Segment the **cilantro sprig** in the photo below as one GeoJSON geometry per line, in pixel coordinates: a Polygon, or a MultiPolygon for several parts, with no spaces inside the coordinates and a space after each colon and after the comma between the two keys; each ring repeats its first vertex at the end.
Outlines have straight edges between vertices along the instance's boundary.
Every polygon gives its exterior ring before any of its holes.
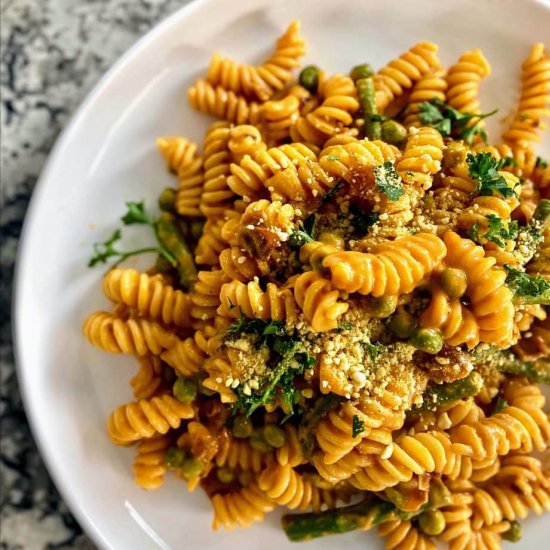
{"type": "Polygon", "coordinates": [[[390,160],[375,168],[373,172],[378,191],[382,192],[392,201],[398,200],[403,194],[403,190],[402,181],[393,164],[390,160]]]}
{"type": "Polygon", "coordinates": [[[499,161],[489,153],[479,153],[475,155],[468,153],[466,160],[468,167],[470,177],[476,181],[476,187],[470,196],[486,196],[499,195],[504,198],[515,197],[517,192],[509,187],[505,179],[498,171],[499,161]]]}
{"type": "Polygon", "coordinates": [[[427,102],[422,102],[419,106],[419,117],[422,124],[430,126],[436,129],[445,137],[452,136],[460,139],[464,139],[468,144],[472,144],[476,136],[480,136],[483,141],[487,143],[487,134],[484,128],[480,126],[480,122],[484,119],[495,114],[498,109],[488,113],[472,113],[459,111],[438,99],[434,99],[427,102]]]}
{"type": "Polygon", "coordinates": [[[120,250],[115,246],[122,238],[122,230],[116,229],[110,237],[103,242],[95,243],[93,245],[94,254],[89,261],[88,266],[93,267],[99,264],[105,264],[111,260],[115,260],[111,267],[116,267],[130,257],[145,253],[157,253],[164,257],[172,266],[176,267],[178,263],[175,257],[161,242],[158,236],[156,222],[147,212],[143,201],[139,202],[126,202],[127,212],[122,216],[121,220],[125,226],[134,225],[148,225],[153,229],[157,242],[157,246],[152,246],[135,249],[127,251],[120,250]]]}
{"type": "Polygon", "coordinates": [[[506,241],[517,239],[519,232],[518,221],[512,221],[506,226],[505,222],[499,217],[489,213],[486,217],[488,224],[487,230],[480,236],[480,231],[481,227],[479,223],[475,223],[467,232],[468,237],[472,239],[475,242],[480,242],[481,239],[495,243],[498,246],[502,248],[506,246],[506,241]]]}

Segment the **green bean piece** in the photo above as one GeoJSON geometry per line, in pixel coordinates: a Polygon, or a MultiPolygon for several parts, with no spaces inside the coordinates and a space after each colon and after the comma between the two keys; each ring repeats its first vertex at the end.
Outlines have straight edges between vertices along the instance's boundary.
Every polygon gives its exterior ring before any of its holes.
{"type": "Polygon", "coordinates": [[[440,352],[444,343],[443,337],[440,331],[436,329],[426,328],[418,328],[414,330],[409,339],[410,344],[420,350],[430,354],[436,354],[440,352]]]}
{"type": "Polygon", "coordinates": [[[216,475],[219,481],[223,483],[231,483],[235,478],[235,476],[234,471],[227,467],[221,467],[223,468],[218,468],[216,471],[216,475]]]}
{"type": "Polygon", "coordinates": [[[394,145],[398,145],[404,142],[407,138],[408,132],[405,126],[393,120],[388,120],[381,123],[381,139],[386,142],[394,145]]]}
{"type": "Polygon", "coordinates": [[[183,377],[179,377],[176,381],[173,386],[173,394],[176,399],[181,402],[186,404],[192,403],[195,399],[197,395],[198,389],[197,383],[190,379],[183,377]]]}
{"type": "Polygon", "coordinates": [[[407,416],[414,416],[423,412],[428,411],[452,402],[476,395],[480,390],[483,384],[483,377],[476,371],[472,371],[469,375],[462,379],[453,382],[430,386],[427,389],[424,394],[423,404],[408,411],[407,416]]]}
{"type": "Polygon", "coordinates": [[[158,200],[159,206],[162,211],[173,212],[175,204],[176,196],[176,190],[172,188],[165,188],[161,193],[158,200]]]}
{"type": "Polygon", "coordinates": [[[161,273],[166,274],[172,272],[174,269],[174,267],[163,255],[159,254],[155,262],[155,268],[158,273],[161,273]]]}
{"type": "Polygon", "coordinates": [[[443,514],[440,510],[427,510],[420,515],[418,519],[419,526],[422,531],[427,535],[432,536],[436,536],[440,534],[444,531],[446,524],[445,518],[443,514]]]}
{"type": "Polygon", "coordinates": [[[372,77],[357,80],[356,85],[360,106],[361,112],[364,119],[364,134],[369,140],[381,139],[381,124],[376,105],[375,92],[374,85],[372,77]]]}
{"type": "Polygon", "coordinates": [[[157,235],[159,240],[177,260],[177,268],[180,278],[181,284],[188,289],[191,289],[197,276],[197,270],[191,253],[177,225],[176,219],[174,215],[164,211],[159,217],[156,224],[157,235]]]}
{"type": "Polygon", "coordinates": [[[315,93],[318,87],[320,70],[317,66],[309,65],[302,69],[299,75],[299,84],[305,88],[312,93],[315,93]]]}
{"type": "Polygon", "coordinates": [[[541,199],[535,211],[533,216],[535,220],[539,220],[544,223],[550,221],[550,199],[541,199]]]}
{"type": "Polygon", "coordinates": [[[198,383],[198,390],[200,394],[209,397],[213,396],[216,392],[213,391],[203,385],[203,380],[199,380],[198,383]]]}
{"type": "Polygon", "coordinates": [[[399,512],[392,504],[376,499],[372,499],[350,506],[330,510],[318,513],[294,514],[282,516],[282,526],[289,540],[296,542],[304,541],[332,534],[339,534],[357,530],[367,530],[382,523],[396,519],[412,517],[407,513],[399,512]]]}
{"type": "Polygon", "coordinates": [[[285,444],[286,436],[285,431],[278,426],[274,425],[266,425],[263,429],[263,436],[266,442],[270,445],[275,448],[280,448],[285,444]]]}
{"type": "Polygon", "coordinates": [[[266,453],[272,451],[273,447],[266,441],[263,435],[260,431],[256,431],[249,437],[249,442],[252,448],[262,453],[266,453]]]}
{"type": "Polygon", "coordinates": [[[168,467],[173,468],[180,468],[185,460],[186,459],[186,455],[184,450],[176,447],[170,447],[165,455],[165,460],[168,467]]]}
{"type": "Polygon", "coordinates": [[[369,299],[368,306],[369,312],[373,316],[377,318],[386,318],[390,316],[396,310],[398,302],[397,296],[383,296],[379,297],[372,297],[369,299]]]}
{"type": "Polygon", "coordinates": [[[510,521],[510,528],[501,535],[503,539],[514,543],[519,541],[522,537],[523,533],[522,531],[522,527],[520,523],[516,521],[510,521]]]}
{"type": "Polygon", "coordinates": [[[533,362],[523,362],[518,359],[514,359],[496,366],[499,370],[505,373],[520,376],[524,376],[533,382],[539,383],[550,384],[550,360],[544,359],[540,359],[533,362]]]}
{"type": "Polygon", "coordinates": [[[181,466],[181,472],[184,478],[189,481],[197,478],[203,471],[204,467],[203,463],[195,457],[191,457],[184,460],[181,466]]]}
{"type": "Polygon", "coordinates": [[[441,287],[450,297],[459,298],[464,295],[467,289],[467,278],[466,274],[463,270],[455,268],[446,268],[441,272],[440,279],[441,287]]]}
{"type": "Polygon", "coordinates": [[[354,66],[350,72],[350,78],[355,82],[361,79],[372,77],[374,74],[374,70],[371,65],[367,63],[365,63],[354,66]]]}
{"type": "Polygon", "coordinates": [[[550,305],[550,289],[549,289],[535,296],[515,295],[513,300],[515,304],[525,304],[523,305],[531,304],[550,305]]]}
{"type": "Polygon", "coordinates": [[[253,424],[251,420],[246,416],[236,416],[233,422],[232,432],[235,437],[243,439],[248,438],[252,435],[253,431],[253,424]]]}
{"type": "Polygon", "coordinates": [[[416,321],[415,317],[402,308],[399,308],[397,312],[391,317],[388,323],[388,327],[397,337],[405,339],[410,337],[416,327],[416,321]]]}

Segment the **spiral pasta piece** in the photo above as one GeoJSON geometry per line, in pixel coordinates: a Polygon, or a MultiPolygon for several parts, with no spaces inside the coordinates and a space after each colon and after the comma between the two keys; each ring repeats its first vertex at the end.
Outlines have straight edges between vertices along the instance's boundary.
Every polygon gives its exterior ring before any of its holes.
{"type": "Polygon", "coordinates": [[[150,438],[158,434],[164,435],[171,429],[178,429],[182,420],[189,419],[195,415],[192,405],[181,403],[168,394],[146,400],[131,402],[117,407],[109,417],[107,425],[107,431],[113,443],[123,445],[145,438],[150,438]]]}
{"type": "Polygon", "coordinates": [[[518,145],[525,148],[530,142],[537,142],[541,139],[540,134],[547,126],[541,119],[550,116],[550,58],[542,43],[535,43],[522,66],[521,85],[521,93],[515,118],[502,136],[506,143],[518,145]]]}
{"type": "Polygon", "coordinates": [[[284,466],[288,465],[293,468],[307,462],[307,460],[303,451],[302,446],[299,440],[297,428],[290,424],[285,424],[284,428],[285,434],[285,441],[283,445],[276,450],[276,460],[280,465],[284,466]]]}
{"type": "Polygon", "coordinates": [[[253,157],[245,155],[239,164],[231,164],[231,175],[228,179],[228,185],[235,194],[251,198],[258,198],[265,193],[266,183],[270,177],[279,172],[288,168],[297,171],[300,166],[308,161],[317,161],[316,155],[307,145],[300,143],[293,143],[256,152],[253,157]]]}
{"type": "Polygon", "coordinates": [[[388,241],[375,246],[372,253],[348,252],[339,252],[327,256],[323,262],[323,267],[329,270],[332,284],[335,288],[348,292],[357,292],[364,295],[371,294],[376,297],[387,295],[396,295],[411,292],[432,272],[445,256],[446,248],[442,240],[430,233],[419,233],[415,235],[399,238],[392,242],[388,241]]]}
{"type": "Polygon", "coordinates": [[[445,264],[450,267],[464,270],[468,280],[466,293],[471,303],[471,310],[478,324],[480,341],[496,345],[498,347],[506,347],[510,345],[513,335],[514,306],[512,302],[512,292],[505,284],[506,274],[503,270],[493,267],[495,263],[494,258],[486,257],[483,248],[474,244],[471,240],[462,238],[455,233],[448,231],[443,237],[447,250],[447,254],[445,258],[445,264]]]}
{"type": "Polygon", "coordinates": [[[204,364],[204,369],[208,376],[203,381],[203,386],[214,392],[218,393],[222,403],[234,403],[237,399],[237,397],[230,387],[234,380],[238,380],[241,373],[241,369],[231,353],[222,353],[216,356],[209,357],[204,364]]]}
{"type": "Polygon", "coordinates": [[[316,501],[319,501],[319,489],[312,484],[312,482],[297,472],[289,465],[283,465],[275,463],[263,471],[258,478],[258,485],[260,490],[264,491],[267,497],[278,505],[286,506],[290,509],[297,509],[304,510],[313,506],[316,501]]]}
{"type": "Polygon", "coordinates": [[[399,156],[398,148],[381,141],[371,141],[364,139],[340,145],[333,145],[325,148],[321,153],[319,162],[322,168],[331,176],[335,178],[342,178],[354,188],[354,184],[361,186],[367,185],[374,186],[372,174],[374,169],[388,161],[393,161],[399,156]]]}
{"type": "Polygon", "coordinates": [[[280,142],[290,137],[290,129],[295,124],[299,117],[301,104],[300,99],[290,92],[288,95],[279,100],[273,100],[265,102],[260,108],[262,123],[269,140],[275,142],[280,142]]]}
{"type": "Polygon", "coordinates": [[[136,310],[140,315],[147,316],[155,320],[159,320],[167,325],[174,324],[181,327],[189,327],[191,322],[190,313],[191,302],[189,295],[166,284],[157,276],[152,276],[130,269],[114,268],[106,274],[103,281],[103,287],[106,297],[113,301],[124,304],[136,310]]]}
{"type": "Polygon", "coordinates": [[[395,520],[386,522],[378,526],[377,531],[378,535],[385,538],[385,548],[388,550],[436,550],[436,544],[428,537],[422,533],[413,525],[411,521],[405,520],[395,520]]]}
{"type": "MultiPolygon", "coordinates": [[[[480,105],[478,97],[480,84],[481,80],[490,74],[491,70],[490,65],[479,48],[475,49],[462,54],[456,64],[451,67],[448,72],[447,79],[448,86],[447,93],[447,103],[452,107],[460,111],[471,113],[480,113],[480,105]]],[[[482,124],[481,120],[478,124],[482,124]]]]}
{"type": "Polygon", "coordinates": [[[249,318],[257,318],[268,320],[284,321],[292,325],[297,321],[299,312],[295,297],[290,289],[280,288],[273,283],[268,283],[264,293],[257,281],[252,281],[247,284],[235,280],[222,286],[220,294],[221,304],[216,312],[220,315],[229,318],[237,319],[244,315],[249,318]]]}
{"type": "Polygon", "coordinates": [[[411,88],[413,84],[429,73],[434,69],[439,67],[439,61],[436,54],[438,50],[437,45],[431,42],[420,42],[403,54],[389,63],[375,74],[373,78],[376,92],[376,99],[378,110],[382,113],[388,105],[397,97],[403,94],[405,90],[411,88]]]}
{"type": "Polygon", "coordinates": [[[96,312],[88,317],[83,326],[83,333],[91,343],[102,350],[112,353],[123,353],[144,356],[150,354],[159,355],[163,349],[169,348],[179,340],[177,336],[156,322],[145,319],[132,319],[124,320],[105,312],[96,312]]]}
{"type": "Polygon", "coordinates": [[[423,312],[420,318],[420,326],[427,328],[434,328],[440,330],[447,344],[454,346],[465,344],[472,350],[480,341],[479,330],[478,324],[474,316],[467,307],[462,304],[458,298],[450,298],[441,288],[437,288],[432,291],[431,300],[429,306],[423,312]]]}
{"type": "Polygon", "coordinates": [[[523,336],[513,348],[514,352],[524,361],[533,361],[550,356],[550,316],[545,319],[535,321],[529,331],[531,336],[523,336]]]}
{"type": "Polygon", "coordinates": [[[195,251],[195,260],[197,264],[215,266],[219,265],[219,257],[222,251],[227,247],[227,243],[222,236],[222,229],[225,223],[224,219],[208,219],[204,225],[203,232],[197,244],[195,251]]]}
{"type": "Polygon", "coordinates": [[[214,511],[213,529],[217,530],[222,527],[229,531],[233,530],[237,526],[242,527],[246,527],[255,522],[262,521],[266,512],[273,510],[275,504],[258,488],[256,484],[252,484],[237,491],[230,492],[225,494],[215,494],[211,499],[212,504],[214,511]]]}
{"type": "Polygon", "coordinates": [[[294,296],[305,317],[310,323],[313,329],[319,332],[333,329],[338,326],[338,319],[349,309],[349,304],[339,301],[340,294],[338,290],[334,290],[329,281],[323,278],[320,274],[313,272],[306,272],[298,276],[294,283],[294,296]]]}
{"type": "Polygon", "coordinates": [[[436,69],[420,78],[412,88],[405,111],[405,116],[403,123],[409,127],[415,127],[422,126],[419,114],[419,108],[421,103],[430,101],[436,99],[440,101],[445,102],[446,97],[447,83],[445,76],[445,71],[441,69],[436,69]]]}
{"type": "Polygon", "coordinates": [[[248,101],[243,97],[236,94],[230,90],[226,90],[220,86],[215,86],[204,80],[199,80],[188,90],[188,99],[191,106],[196,110],[205,114],[215,116],[223,120],[237,124],[258,124],[260,121],[260,105],[253,101],[248,101]]]}
{"type": "Polygon", "coordinates": [[[238,247],[230,247],[221,252],[219,259],[221,268],[228,278],[244,282],[248,281],[261,274],[257,261],[246,252],[238,247]]]}
{"type": "Polygon", "coordinates": [[[405,435],[398,438],[391,444],[391,455],[387,458],[381,458],[386,455],[375,456],[371,465],[359,471],[350,478],[351,484],[358,489],[374,491],[379,491],[394,486],[398,483],[408,481],[415,475],[421,475],[427,473],[437,473],[446,474],[450,472],[456,458],[456,452],[447,434],[442,432],[426,432],[411,436],[405,435]]]}
{"type": "Polygon", "coordinates": [[[154,356],[146,356],[138,359],[140,366],[136,375],[129,381],[136,399],[147,399],[154,396],[164,389],[164,381],[162,375],[163,367],[162,363],[158,357],[154,356]]]}
{"type": "Polygon", "coordinates": [[[201,321],[206,321],[216,316],[216,310],[220,304],[219,296],[222,285],[230,281],[220,269],[219,271],[199,271],[191,298],[192,305],[191,312],[192,318],[201,321]]]}
{"type": "Polygon", "coordinates": [[[250,472],[259,473],[273,462],[273,455],[270,453],[263,453],[251,447],[250,443],[245,439],[237,439],[231,436],[227,430],[223,429],[218,437],[218,451],[214,459],[216,466],[219,468],[226,466],[232,470],[238,470],[246,472],[250,472]]]}
{"type": "Polygon", "coordinates": [[[157,489],[163,484],[165,474],[167,470],[165,455],[172,443],[172,436],[161,435],[141,441],[137,446],[137,453],[133,465],[134,479],[137,485],[146,490],[153,490],[157,489]]]}

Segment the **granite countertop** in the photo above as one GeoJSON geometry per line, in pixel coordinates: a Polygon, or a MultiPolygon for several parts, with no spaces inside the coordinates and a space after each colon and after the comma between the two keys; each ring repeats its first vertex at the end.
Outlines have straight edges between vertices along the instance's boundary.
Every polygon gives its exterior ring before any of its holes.
{"type": "Polygon", "coordinates": [[[190,0],[3,0],[1,11],[1,163],[1,229],[0,348],[0,537],[2,550],[29,550],[70,548],[85,549],[94,548],[66,507],[49,477],[30,434],[18,390],[11,343],[11,295],[14,261],[25,212],[36,180],[54,142],[74,111],[98,79],[129,46],[158,22],[190,0]]]}

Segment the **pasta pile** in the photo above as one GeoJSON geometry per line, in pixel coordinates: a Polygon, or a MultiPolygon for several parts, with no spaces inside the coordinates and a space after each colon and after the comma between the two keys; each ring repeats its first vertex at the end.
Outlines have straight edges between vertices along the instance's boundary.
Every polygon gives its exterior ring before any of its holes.
{"type": "MultiPolygon", "coordinates": [[[[187,92],[191,107],[219,119],[208,128],[202,147],[179,135],[159,138],[158,146],[179,186],[162,192],[159,218],[149,218],[139,203],[131,203],[123,222],[151,224],[160,243],[158,262],[147,273],[116,266],[105,275],[103,288],[114,309],[91,314],[83,325],[89,342],[108,352],[135,355],[140,367],[131,384],[135,399],[118,407],[107,420],[107,433],[115,445],[135,445],[134,481],[145,490],[158,489],[169,471],[186,482],[190,491],[201,485],[212,500],[215,530],[249,526],[280,505],[297,512],[283,517],[283,529],[292,541],[376,526],[389,549],[432,549],[438,539],[453,549],[499,548],[502,539],[518,541],[524,517],[550,510],[550,464],[542,453],[550,444],[550,423],[539,383],[550,383],[550,168],[534,151],[550,111],[550,57],[542,44],[535,44],[523,64],[517,110],[497,145],[488,145],[478,92],[491,67],[479,48],[463,53],[448,70],[440,66],[436,43],[420,42],[376,72],[367,64],[357,65],[349,74],[329,75],[313,65],[294,76],[306,47],[297,22],[291,23],[264,64],[251,67],[214,53],[206,75],[187,92]]],[[[119,253],[112,248],[115,235],[92,264],[119,253]]]]}

